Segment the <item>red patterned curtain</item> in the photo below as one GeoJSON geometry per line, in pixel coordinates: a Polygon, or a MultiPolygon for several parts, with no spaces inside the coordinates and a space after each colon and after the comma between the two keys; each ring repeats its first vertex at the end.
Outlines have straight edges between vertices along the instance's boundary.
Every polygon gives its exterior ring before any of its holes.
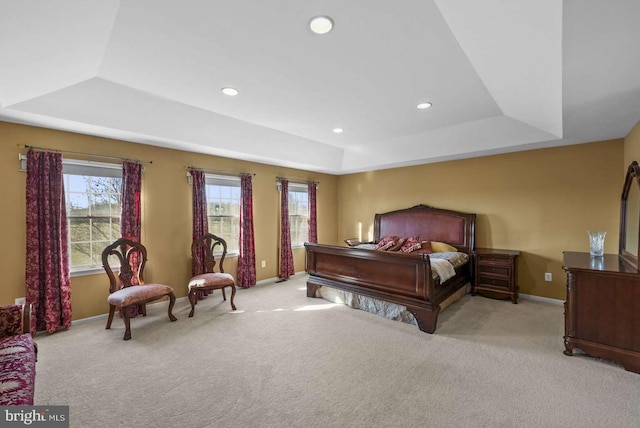
{"type": "MultiPolygon", "coordinates": [[[[192,210],[193,214],[192,241],[200,240],[208,231],[207,203],[205,185],[205,173],[201,170],[191,170],[192,182],[192,210]]],[[[199,265],[196,258],[192,258],[192,277],[203,273],[202,268],[198,271],[199,266],[204,266],[204,261],[205,253],[204,248],[199,247],[197,251],[197,256],[200,261],[199,265]]]]}
{"type": "MultiPolygon", "coordinates": [[[[141,236],[141,195],[142,165],[138,163],[125,161],[123,164],[122,187],[121,235],[122,237],[136,242],[140,242],[141,236]]],[[[132,271],[136,273],[139,265],[138,254],[134,253],[130,259],[130,264],[132,271]]],[[[130,317],[136,317],[139,311],[139,307],[132,307],[130,310],[130,317]]],[[[132,279],[132,284],[138,284],[138,277],[132,279]]]]}
{"type": "MultiPolygon", "coordinates": [[[[140,243],[141,231],[141,192],[142,170],[142,165],[138,163],[125,161],[123,164],[122,187],[121,237],[140,243]]],[[[132,267],[137,268],[137,265],[132,267]]]]}
{"type": "Polygon", "coordinates": [[[283,179],[280,181],[281,185],[281,231],[280,254],[280,261],[279,278],[286,279],[295,274],[291,243],[290,230],[290,225],[288,201],[288,181],[283,179]]]}
{"type": "Polygon", "coordinates": [[[62,157],[61,153],[40,152],[29,150],[27,157],[26,200],[26,264],[25,268],[26,300],[34,308],[35,320],[31,327],[31,334],[42,329],[50,333],[70,327],[72,319],[70,282],[69,278],[68,237],[62,167],[62,157]]]}
{"type": "Polygon", "coordinates": [[[246,174],[241,176],[241,194],[240,227],[240,243],[239,256],[237,268],[238,286],[246,288],[253,287],[256,283],[255,249],[254,242],[253,211],[252,206],[252,179],[251,175],[246,174]]]}
{"type": "Polygon", "coordinates": [[[308,185],[309,212],[308,242],[314,243],[318,243],[317,228],[317,216],[316,199],[317,183],[311,181],[308,185]]]}

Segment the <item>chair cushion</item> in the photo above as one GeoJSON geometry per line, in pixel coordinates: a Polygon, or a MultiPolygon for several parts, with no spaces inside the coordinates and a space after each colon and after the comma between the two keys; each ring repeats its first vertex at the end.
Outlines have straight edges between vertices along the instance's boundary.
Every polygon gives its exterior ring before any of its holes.
{"type": "Polygon", "coordinates": [[[119,290],[109,295],[108,300],[109,304],[120,307],[126,306],[150,299],[157,298],[170,294],[173,290],[170,286],[159,284],[146,284],[140,285],[130,286],[119,290]]]}
{"type": "Polygon", "coordinates": [[[188,289],[195,288],[215,287],[230,286],[235,284],[234,278],[231,274],[225,273],[204,273],[196,276],[191,279],[188,285],[188,289]]]}

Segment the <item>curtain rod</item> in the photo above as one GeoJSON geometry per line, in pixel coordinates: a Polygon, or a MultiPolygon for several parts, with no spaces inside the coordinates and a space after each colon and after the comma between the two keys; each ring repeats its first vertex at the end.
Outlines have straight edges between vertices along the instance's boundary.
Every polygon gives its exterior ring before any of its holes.
{"type": "Polygon", "coordinates": [[[276,176],[276,181],[280,181],[284,180],[298,182],[308,183],[319,184],[319,182],[317,181],[299,178],[291,178],[276,176]]]}
{"type": "Polygon", "coordinates": [[[232,171],[219,170],[203,168],[192,166],[188,166],[185,168],[191,171],[192,170],[200,170],[206,173],[220,174],[225,175],[233,175],[238,176],[249,175],[254,176],[257,174],[253,173],[248,173],[244,172],[232,171]]]}
{"type": "Polygon", "coordinates": [[[105,155],[80,152],[64,150],[60,150],[26,145],[18,145],[18,147],[23,148],[36,150],[41,151],[51,151],[59,153],[63,153],[81,155],[93,157],[95,158],[112,159],[123,161],[129,161],[138,163],[143,164],[152,164],[153,162],[149,160],[142,160],[105,155]]]}

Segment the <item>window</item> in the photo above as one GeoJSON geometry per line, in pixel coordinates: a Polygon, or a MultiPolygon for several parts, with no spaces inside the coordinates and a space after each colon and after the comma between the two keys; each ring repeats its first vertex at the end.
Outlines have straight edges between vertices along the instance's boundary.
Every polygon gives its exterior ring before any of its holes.
{"type": "Polygon", "coordinates": [[[227,244],[227,250],[229,255],[239,253],[240,215],[241,194],[240,177],[221,176],[205,174],[205,187],[207,203],[208,228],[209,232],[224,239],[227,244]]]}
{"type": "Polygon", "coordinates": [[[71,273],[84,272],[93,272],[97,269],[102,269],[101,253],[105,247],[120,237],[121,194],[122,180],[122,166],[118,164],[109,164],[68,160],[63,160],[63,166],[64,184],[69,238],[69,251],[70,269],[71,273]]]}
{"type": "Polygon", "coordinates": [[[291,243],[292,247],[298,247],[302,246],[308,241],[309,233],[309,210],[308,187],[306,184],[289,183],[289,190],[288,195],[289,209],[290,231],[291,243]]]}

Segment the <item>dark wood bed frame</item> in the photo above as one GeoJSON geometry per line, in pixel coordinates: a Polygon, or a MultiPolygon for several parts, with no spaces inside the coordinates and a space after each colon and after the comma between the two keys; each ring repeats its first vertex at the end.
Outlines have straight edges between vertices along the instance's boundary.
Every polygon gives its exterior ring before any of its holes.
{"type": "Polygon", "coordinates": [[[323,286],[333,287],[405,306],[415,317],[421,331],[434,333],[442,303],[471,281],[473,271],[471,253],[474,248],[475,230],[475,215],[419,205],[410,208],[374,215],[374,242],[386,236],[419,236],[421,240],[445,242],[454,246],[460,251],[469,254],[469,262],[455,271],[456,275],[443,283],[433,278],[428,254],[389,252],[310,243],[306,244],[307,297],[316,297],[317,288],[323,286]]]}

